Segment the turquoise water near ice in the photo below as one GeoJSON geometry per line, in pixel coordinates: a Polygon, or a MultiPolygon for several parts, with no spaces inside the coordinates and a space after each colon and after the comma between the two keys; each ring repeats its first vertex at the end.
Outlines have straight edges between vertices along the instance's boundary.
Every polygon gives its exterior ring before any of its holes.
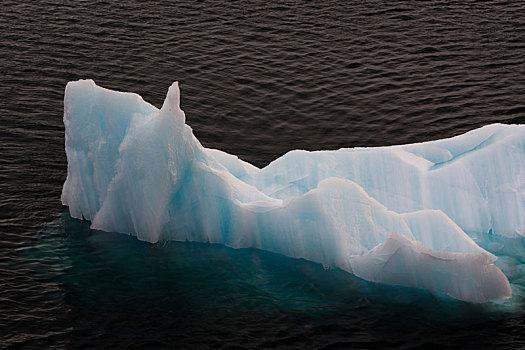
{"type": "MultiPolygon", "coordinates": [[[[377,284],[365,281],[338,269],[325,269],[322,265],[253,249],[237,250],[214,244],[183,242],[165,242],[154,244],[138,241],[134,236],[91,230],[88,222],[72,219],[67,211],[36,236],[32,246],[18,251],[24,261],[30,262],[30,274],[46,286],[46,292],[33,302],[43,312],[47,305],[58,305],[61,312],[43,320],[45,327],[40,330],[55,330],[53,335],[28,343],[33,345],[58,344],[68,347],[97,346],[166,347],[175,345],[185,347],[204,346],[368,348],[373,347],[384,348],[442,346],[455,348],[517,346],[521,343],[521,335],[517,331],[522,325],[523,296],[525,263],[519,258],[504,257],[501,266],[511,281],[514,295],[511,300],[480,305],[465,303],[443,296],[435,296],[423,290],[377,284]]],[[[35,325],[29,317],[26,327],[34,330],[35,325]]]]}

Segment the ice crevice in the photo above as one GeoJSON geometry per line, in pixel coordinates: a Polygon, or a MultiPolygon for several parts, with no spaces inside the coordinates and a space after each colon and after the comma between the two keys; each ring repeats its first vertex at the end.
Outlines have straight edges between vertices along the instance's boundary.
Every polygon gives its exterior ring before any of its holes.
{"type": "Polygon", "coordinates": [[[496,132],[495,132],[483,140],[473,147],[469,149],[460,152],[459,154],[454,155],[453,154],[451,159],[437,163],[435,163],[431,166],[430,170],[434,170],[447,165],[460,159],[464,156],[471,152],[477,151],[487,145],[494,137],[496,132]]]}
{"type": "Polygon", "coordinates": [[[184,112],[180,108],[178,83],[171,86],[161,109],[152,106],[136,94],[112,91],[98,86],[91,80],[80,80],[67,84],[64,101],[65,145],[68,162],[68,174],[62,190],[62,203],[68,206],[72,217],[89,219],[93,228],[131,234],[144,241],[174,240],[219,243],[235,248],[257,248],[340,268],[369,281],[420,288],[469,302],[483,302],[511,297],[511,289],[507,278],[495,264],[497,257],[482,248],[471,238],[489,231],[504,238],[521,237],[525,223],[525,192],[523,186],[514,191],[506,189],[507,184],[519,184],[525,171],[525,126],[496,124],[486,126],[452,138],[422,143],[385,147],[342,149],[335,151],[291,151],[261,169],[224,152],[203,147],[186,123],[184,112]]]}

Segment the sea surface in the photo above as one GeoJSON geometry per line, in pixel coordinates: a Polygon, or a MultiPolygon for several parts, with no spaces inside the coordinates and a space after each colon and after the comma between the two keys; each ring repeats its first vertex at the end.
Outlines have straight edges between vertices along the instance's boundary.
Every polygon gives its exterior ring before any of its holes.
{"type": "Polygon", "coordinates": [[[239,347],[320,348],[525,348],[525,266],[519,255],[500,259],[514,291],[512,300],[476,306],[412,289],[369,283],[342,271],[257,250],[234,250],[218,245],[172,242],[149,244],[127,235],[90,230],[88,222],[72,219],[60,202],[61,187],[66,176],[63,117],[63,92],[67,81],[88,77],[107,88],[136,92],[159,108],[171,82],[179,80],[188,124],[204,146],[221,149],[261,167],[292,149],[316,150],[358,146],[378,146],[424,141],[453,136],[490,123],[525,123],[525,1],[402,2],[368,1],[257,1],[22,1],[2,0],[0,8],[0,348],[207,348],[239,347]]]}

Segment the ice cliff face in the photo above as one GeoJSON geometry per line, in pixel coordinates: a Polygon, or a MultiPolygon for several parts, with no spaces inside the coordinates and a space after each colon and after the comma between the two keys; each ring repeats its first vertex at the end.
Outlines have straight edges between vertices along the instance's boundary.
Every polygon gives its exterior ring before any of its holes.
{"type": "Polygon", "coordinates": [[[68,83],[66,88],[64,117],[68,174],[62,193],[62,201],[73,217],[89,219],[95,229],[135,234],[141,240],[156,242],[162,239],[221,243],[235,248],[252,247],[341,268],[371,281],[421,288],[471,302],[479,302],[510,297],[510,286],[505,276],[494,264],[495,257],[480,247],[469,237],[487,233],[508,237],[525,236],[525,125],[490,125],[453,138],[411,145],[312,152],[291,151],[261,170],[227,153],[204,148],[194,136],[179,105],[178,83],[172,85],[160,111],[135,94],[117,92],[98,87],[91,79],[68,83]]]}

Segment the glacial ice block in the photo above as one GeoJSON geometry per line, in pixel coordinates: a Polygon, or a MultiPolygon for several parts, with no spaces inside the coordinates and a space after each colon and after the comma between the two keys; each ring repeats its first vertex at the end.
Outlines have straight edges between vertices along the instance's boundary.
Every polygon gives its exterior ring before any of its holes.
{"type": "Polygon", "coordinates": [[[65,143],[68,162],[68,175],[63,187],[62,200],[73,217],[89,219],[93,228],[132,234],[145,241],[174,240],[220,243],[235,248],[257,248],[340,268],[371,281],[421,288],[471,302],[481,302],[510,297],[510,286],[505,276],[494,264],[496,257],[483,249],[470,237],[489,232],[507,237],[525,236],[525,127],[516,125],[490,125],[453,138],[417,144],[386,147],[343,149],[335,151],[292,151],[261,169],[224,152],[203,147],[194,136],[179,105],[178,83],[172,85],[160,110],[144,101],[136,94],[111,91],[97,86],[91,79],[68,83],[66,87],[64,105],[65,143]]]}

